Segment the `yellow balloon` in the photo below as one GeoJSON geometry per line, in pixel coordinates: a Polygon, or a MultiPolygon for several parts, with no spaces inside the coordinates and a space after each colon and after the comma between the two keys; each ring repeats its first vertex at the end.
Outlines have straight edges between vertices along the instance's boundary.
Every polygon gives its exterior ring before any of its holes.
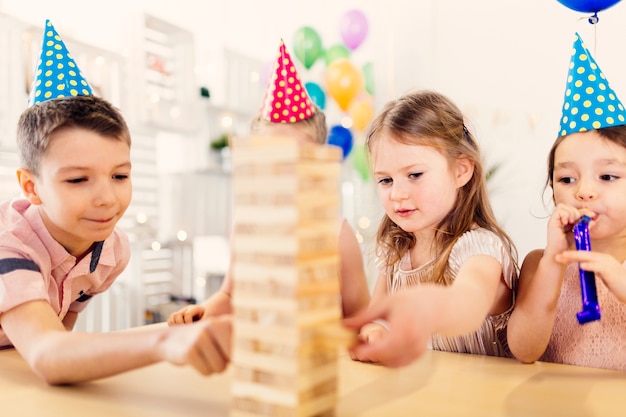
{"type": "Polygon", "coordinates": [[[353,127],[359,132],[364,130],[368,125],[372,119],[374,115],[374,110],[369,100],[364,100],[355,101],[349,108],[349,114],[352,119],[353,123],[353,127]]]}
{"type": "Polygon", "coordinates": [[[327,67],[326,76],[326,85],[328,93],[337,103],[342,110],[346,111],[352,101],[363,88],[364,84],[363,77],[360,71],[353,66],[348,59],[338,59],[327,67]]]}

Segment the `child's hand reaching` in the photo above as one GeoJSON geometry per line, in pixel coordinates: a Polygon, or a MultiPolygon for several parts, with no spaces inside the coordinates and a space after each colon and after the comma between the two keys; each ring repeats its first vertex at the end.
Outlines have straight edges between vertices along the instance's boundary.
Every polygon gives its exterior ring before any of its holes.
{"type": "Polygon", "coordinates": [[[224,315],[217,317],[209,318],[199,323],[187,326],[176,326],[168,328],[168,332],[160,339],[156,350],[162,359],[178,365],[190,365],[203,375],[207,375],[225,370],[230,360],[232,331],[232,317],[224,315]]]}
{"type": "Polygon", "coordinates": [[[373,322],[365,324],[361,329],[359,333],[359,339],[365,343],[375,343],[381,339],[386,331],[388,331],[388,325],[384,324],[383,320],[378,320],[373,322]]]}
{"type": "Polygon", "coordinates": [[[379,363],[386,366],[395,367],[407,365],[419,357],[425,352],[432,333],[428,325],[429,321],[421,303],[417,302],[412,290],[392,295],[372,305],[366,310],[344,321],[344,326],[352,328],[361,328],[360,343],[350,349],[351,358],[362,362],[379,363]],[[380,321],[388,323],[388,330],[381,326],[380,321]]]}
{"type": "MultiPolygon", "coordinates": [[[[388,326],[381,320],[376,320],[375,322],[371,322],[364,325],[360,330],[358,337],[359,343],[366,344],[375,344],[384,337],[384,333],[388,332],[388,326]]],[[[363,357],[360,357],[351,351],[350,355],[352,359],[364,362],[373,363],[377,361],[363,357]]]]}
{"type": "Polygon", "coordinates": [[[198,321],[204,318],[206,313],[206,308],[202,305],[188,305],[173,313],[169,316],[167,321],[169,326],[180,324],[192,323],[193,322],[198,321]]]}

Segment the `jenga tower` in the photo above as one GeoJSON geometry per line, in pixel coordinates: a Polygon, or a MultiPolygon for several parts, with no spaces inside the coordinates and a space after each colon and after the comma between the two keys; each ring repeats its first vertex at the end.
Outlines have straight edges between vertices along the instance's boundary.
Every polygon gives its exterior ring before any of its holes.
{"type": "Polygon", "coordinates": [[[337,399],[337,345],[328,342],[320,329],[338,324],[341,316],[338,240],[340,223],[339,194],[341,150],[337,147],[298,143],[294,138],[257,137],[238,138],[233,144],[233,219],[234,223],[232,272],[235,286],[233,295],[234,327],[232,369],[233,375],[231,417],[271,416],[276,417],[300,417],[332,415],[337,399]]]}

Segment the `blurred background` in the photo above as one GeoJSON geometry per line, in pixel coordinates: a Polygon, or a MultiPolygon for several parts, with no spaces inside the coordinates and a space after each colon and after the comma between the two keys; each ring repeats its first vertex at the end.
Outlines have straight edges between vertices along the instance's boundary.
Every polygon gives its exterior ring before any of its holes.
{"type": "Polygon", "coordinates": [[[579,32],[617,94],[626,97],[625,29],[626,4],[608,0],[419,0],[320,0],[315,2],[231,0],[204,2],[197,0],[150,0],[91,2],[72,0],[0,0],[0,199],[16,196],[15,124],[25,105],[41,43],[41,30],[46,19],[50,19],[97,93],[121,108],[133,133],[133,201],[121,225],[131,236],[134,251],[129,268],[110,292],[93,301],[79,325],[88,330],[107,330],[163,320],[170,311],[194,300],[200,301],[218,289],[228,264],[228,233],[230,225],[230,170],[228,138],[247,133],[251,117],[259,110],[279,43],[283,39],[313,100],[325,110],[330,131],[329,141],[343,148],[342,177],[342,211],[355,230],[364,252],[370,285],[375,279],[373,236],[382,213],[364,155],[363,140],[369,122],[387,101],[413,89],[435,89],[449,96],[464,110],[469,126],[483,147],[486,165],[492,170],[488,185],[498,219],[517,244],[521,261],[528,251],[545,244],[545,221],[551,208],[548,194],[544,194],[547,152],[556,136],[574,32],[579,32]],[[592,12],[575,10],[575,6],[599,5],[598,23],[590,24],[592,12]]]}

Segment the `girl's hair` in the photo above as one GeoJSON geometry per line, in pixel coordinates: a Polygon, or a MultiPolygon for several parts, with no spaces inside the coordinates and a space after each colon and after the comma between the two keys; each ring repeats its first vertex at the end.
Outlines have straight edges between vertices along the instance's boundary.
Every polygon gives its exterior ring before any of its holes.
{"type": "MultiPolygon", "coordinates": [[[[611,142],[626,148],[626,125],[618,125],[620,126],[615,126],[597,129],[596,132],[603,138],[611,142]]],[[[544,190],[548,187],[553,188],[553,180],[555,157],[556,150],[561,143],[567,136],[560,136],[555,141],[548,155],[548,172],[546,184],[544,190]]]]}
{"type": "MultiPolygon", "coordinates": [[[[461,158],[467,158],[475,164],[472,178],[457,191],[456,204],[438,226],[435,234],[437,257],[434,265],[433,282],[447,284],[451,282],[446,265],[453,246],[460,236],[477,225],[493,232],[499,236],[512,255],[514,262],[517,258],[517,252],[511,239],[498,224],[488,198],[485,175],[482,164],[480,150],[477,143],[465,126],[462,113],[453,102],[441,94],[430,91],[416,91],[389,102],[372,123],[366,139],[366,144],[370,158],[375,144],[383,136],[408,145],[430,146],[439,151],[451,165],[461,158]]],[[[388,271],[416,244],[415,236],[399,227],[385,213],[377,233],[377,253],[388,271]]]]}
{"type": "MultiPolygon", "coordinates": [[[[309,134],[316,144],[326,144],[327,140],[328,132],[325,115],[318,107],[315,107],[315,111],[311,117],[291,124],[303,130],[302,131],[309,134]]],[[[260,126],[273,124],[274,123],[262,119],[260,114],[252,119],[251,124],[251,131],[254,132],[258,130],[260,126]]]]}
{"type": "Polygon", "coordinates": [[[17,145],[21,166],[29,170],[35,175],[39,175],[39,164],[49,145],[51,135],[63,128],[83,128],[94,132],[102,136],[122,141],[131,144],[131,139],[128,127],[121,113],[107,101],[95,96],[72,96],[49,100],[35,104],[24,111],[19,119],[17,131],[17,145]]]}

